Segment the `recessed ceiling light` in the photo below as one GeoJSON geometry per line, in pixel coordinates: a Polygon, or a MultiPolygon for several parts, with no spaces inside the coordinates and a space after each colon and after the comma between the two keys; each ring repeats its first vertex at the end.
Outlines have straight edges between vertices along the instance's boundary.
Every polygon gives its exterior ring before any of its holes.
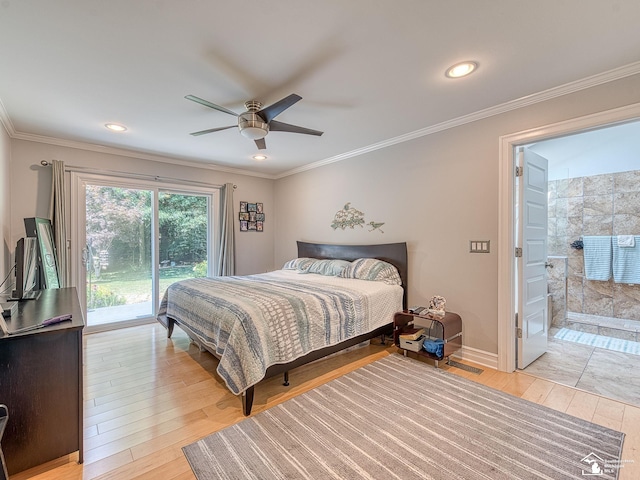
{"type": "Polygon", "coordinates": [[[262,161],[267,159],[267,155],[257,154],[252,157],[253,159],[258,161],[262,161]]]}
{"type": "Polygon", "coordinates": [[[118,124],[112,123],[108,123],[104,126],[108,129],[117,132],[123,132],[127,130],[128,129],[124,126],[118,124]]]}
{"type": "Polygon", "coordinates": [[[445,75],[449,78],[456,78],[463,77],[470,74],[478,68],[478,63],[471,61],[466,61],[454,65],[447,69],[445,75]]]}

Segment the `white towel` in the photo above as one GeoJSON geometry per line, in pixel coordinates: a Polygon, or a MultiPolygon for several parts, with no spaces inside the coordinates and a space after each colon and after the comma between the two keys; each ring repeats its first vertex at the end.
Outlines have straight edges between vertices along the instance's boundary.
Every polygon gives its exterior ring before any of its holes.
{"type": "Polygon", "coordinates": [[[614,243],[613,249],[612,269],[615,283],[640,284],[640,235],[634,239],[634,247],[621,247],[614,243]]]}
{"type": "Polygon", "coordinates": [[[634,235],[618,235],[617,238],[617,245],[620,247],[634,247],[635,245],[635,239],[634,235]]]}
{"type": "Polygon", "coordinates": [[[608,281],[611,277],[612,273],[612,236],[584,236],[583,239],[584,250],[583,248],[585,275],[588,280],[608,281]]]}

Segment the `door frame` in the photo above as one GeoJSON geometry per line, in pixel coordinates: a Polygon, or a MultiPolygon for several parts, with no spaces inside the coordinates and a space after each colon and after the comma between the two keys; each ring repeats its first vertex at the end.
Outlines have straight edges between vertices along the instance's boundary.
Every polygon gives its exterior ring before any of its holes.
{"type": "MultiPolygon", "coordinates": [[[[131,178],[105,173],[88,173],[71,171],[71,236],[70,262],[71,284],[76,287],[82,310],[87,318],[86,299],[86,285],[81,273],[85,268],[81,259],[84,246],[86,233],[85,202],[85,185],[90,184],[96,184],[108,186],[149,190],[153,192],[153,201],[152,238],[151,245],[155,265],[159,264],[159,258],[158,237],[159,233],[158,210],[158,192],[167,191],[180,194],[209,195],[209,213],[208,246],[207,250],[208,262],[208,275],[212,275],[218,254],[217,250],[219,243],[219,229],[215,227],[219,209],[219,196],[220,188],[215,186],[205,187],[198,185],[191,186],[187,184],[178,182],[160,182],[153,180],[131,178]]],[[[85,327],[85,331],[90,333],[117,328],[121,328],[153,322],[155,317],[151,316],[145,318],[123,321],[116,324],[109,324],[85,327]]],[[[154,277],[152,288],[152,316],[157,310],[158,306],[155,302],[155,296],[158,290],[159,279],[154,277]]]]}
{"type": "Polygon", "coordinates": [[[628,122],[640,120],[640,102],[622,107],[535,128],[499,137],[498,171],[499,175],[498,240],[498,371],[513,372],[516,368],[516,323],[515,318],[516,306],[515,302],[517,285],[515,280],[516,270],[514,221],[515,223],[515,164],[517,147],[544,140],[628,122]]]}

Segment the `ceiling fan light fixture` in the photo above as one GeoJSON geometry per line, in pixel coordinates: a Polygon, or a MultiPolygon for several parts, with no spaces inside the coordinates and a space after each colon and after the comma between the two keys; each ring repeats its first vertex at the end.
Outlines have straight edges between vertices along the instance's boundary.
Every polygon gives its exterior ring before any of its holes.
{"type": "Polygon", "coordinates": [[[113,123],[106,123],[105,126],[108,129],[112,131],[119,132],[123,132],[127,130],[127,128],[125,126],[113,123]]]}
{"type": "Polygon", "coordinates": [[[255,156],[254,154],[252,158],[257,161],[262,161],[267,159],[267,155],[257,154],[255,156]]]}
{"type": "Polygon", "coordinates": [[[268,134],[268,130],[259,127],[251,126],[241,128],[240,132],[243,136],[252,140],[256,140],[264,138],[268,134]]]}
{"type": "Polygon", "coordinates": [[[239,121],[238,125],[240,132],[243,136],[252,140],[258,140],[264,138],[269,131],[269,127],[267,123],[265,123],[261,117],[251,111],[248,111],[238,116],[239,121]]]}
{"type": "Polygon", "coordinates": [[[478,67],[478,63],[473,61],[465,61],[454,65],[447,69],[445,76],[449,78],[458,78],[466,76],[470,74],[475,71],[478,67]]]}

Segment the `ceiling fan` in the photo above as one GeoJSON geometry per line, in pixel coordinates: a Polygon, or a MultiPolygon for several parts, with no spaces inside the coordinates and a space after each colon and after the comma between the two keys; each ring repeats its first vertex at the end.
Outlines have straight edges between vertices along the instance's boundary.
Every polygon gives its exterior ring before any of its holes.
{"type": "MultiPolygon", "coordinates": [[[[244,137],[254,140],[259,149],[266,149],[266,143],[264,137],[271,131],[278,131],[320,136],[324,133],[323,132],[272,120],[278,115],[303,98],[296,94],[292,94],[269,106],[263,108],[261,103],[253,100],[245,102],[246,111],[240,114],[234,112],[221,106],[217,105],[193,95],[188,95],[184,98],[214,109],[234,116],[238,118],[238,122],[237,126],[244,137]]],[[[209,129],[191,133],[191,135],[197,136],[227,129],[235,127],[236,125],[227,126],[209,129]]]]}

